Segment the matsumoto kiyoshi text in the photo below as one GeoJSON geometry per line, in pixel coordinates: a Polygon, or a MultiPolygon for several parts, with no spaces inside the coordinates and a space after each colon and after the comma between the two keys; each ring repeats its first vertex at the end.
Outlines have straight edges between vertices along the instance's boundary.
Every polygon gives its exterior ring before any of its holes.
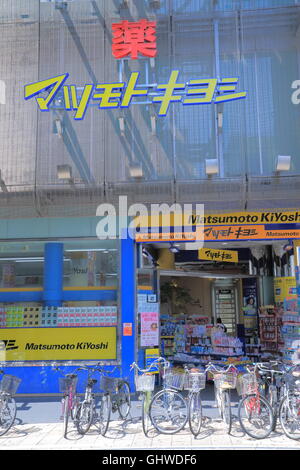
{"type": "Polygon", "coordinates": [[[25,348],[25,350],[95,350],[108,349],[108,342],[104,343],[102,342],[97,344],[90,342],[77,342],[77,344],[68,343],[66,344],[42,344],[30,343],[26,343],[25,348]]]}

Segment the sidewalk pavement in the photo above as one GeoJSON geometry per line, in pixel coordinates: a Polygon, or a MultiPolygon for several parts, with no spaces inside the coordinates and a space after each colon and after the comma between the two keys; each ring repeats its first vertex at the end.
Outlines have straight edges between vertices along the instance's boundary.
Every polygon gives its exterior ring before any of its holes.
{"type": "MultiPolygon", "coordinates": [[[[40,408],[36,408],[28,402],[27,411],[23,413],[18,409],[16,422],[6,435],[0,437],[0,450],[132,450],[136,449],[159,450],[250,450],[300,450],[300,441],[295,441],[286,437],[279,425],[273,433],[267,439],[257,440],[251,438],[243,433],[237,419],[237,401],[232,402],[233,422],[231,434],[227,434],[223,424],[218,417],[212,396],[207,396],[203,402],[203,409],[204,421],[199,436],[195,439],[189,430],[188,425],[179,433],[172,435],[161,435],[152,429],[149,438],[144,435],[140,418],[141,408],[141,402],[133,400],[131,414],[125,422],[119,420],[118,414],[114,414],[106,436],[101,436],[95,427],[92,427],[86,435],[82,436],[78,434],[72,422],[70,422],[67,437],[63,438],[63,423],[59,420],[60,405],[57,401],[51,410],[51,419],[45,420],[40,408]],[[37,413],[28,413],[30,409],[39,410],[37,413]]],[[[22,406],[17,406],[21,410],[22,406]]]]}

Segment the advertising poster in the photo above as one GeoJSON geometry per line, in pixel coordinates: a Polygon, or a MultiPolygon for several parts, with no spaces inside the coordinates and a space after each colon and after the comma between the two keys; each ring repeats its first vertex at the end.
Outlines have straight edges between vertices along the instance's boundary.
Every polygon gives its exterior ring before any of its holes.
{"type": "Polygon", "coordinates": [[[243,279],[243,308],[244,320],[245,332],[246,336],[248,335],[252,335],[253,331],[257,329],[257,315],[258,311],[257,298],[257,284],[256,279],[252,278],[243,279]]]}
{"type": "Polygon", "coordinates": [[[159,345],[159,316],[157,312],[142,312],[141,315],[141,340],[140,338],[141,343],[141,347],[151,347],[159,345]]]}
{"type": "Polygon", "coordinates": [[[296,277],[278,277],[274,279],[274,291],[275,303],[278,304],[283,304],[286,299],[297,299],[296,277]]]}

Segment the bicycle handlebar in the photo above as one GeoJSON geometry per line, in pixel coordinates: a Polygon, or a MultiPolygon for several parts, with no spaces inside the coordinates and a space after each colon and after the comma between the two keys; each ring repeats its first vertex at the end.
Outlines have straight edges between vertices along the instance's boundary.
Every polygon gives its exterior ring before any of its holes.
{"type": "Polygon", "coordinates": [[[237,368],[232,364],[231,364],[225,369],[220,366],[218,366],[210,362],[207,366],[206,365],[205,372],[206,372],[210,370],[213,370],[217,372],[226,373],[231,369],[233,369],[237,371],[237,368]]]}
{"type": "Polygon", "coordinates": [[[161,364],[164,366],[162,367],[168,368],[170,367],[170,363],[165,359],[163,357],[159,357],[153,361],[147,369],[141,369],[136,362],[133,362],[130,367],[131,371],[132,369],[136,369],[141,372],[144,373],[150,372],[151,369],[157,364],[161,364]]]}

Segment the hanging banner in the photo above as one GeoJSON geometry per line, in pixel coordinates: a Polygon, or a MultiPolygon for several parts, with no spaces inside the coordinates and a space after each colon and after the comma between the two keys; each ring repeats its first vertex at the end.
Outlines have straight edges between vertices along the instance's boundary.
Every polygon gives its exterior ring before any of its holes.
{"type": "Polygon", "coordinates": [[[116,327],[87,328],[83,327],[79,328],[74,328],[23,328],[1,329],[0,336],[0,362],[5,361],[37,361],[76,360],[94,360],[98,361],[108,359],[112,360],[117,358],[116,341],[117,335],[117,331],[116,327]]]}
{"type": "Polygon", "coordinates": [[[223,250],[215,249],[203,248],[199,250],[198,251],[198,259],[204,260],[215,261],[223,262],[236,263],[238,262],[238,251],[230,250],[223,250]]]}

